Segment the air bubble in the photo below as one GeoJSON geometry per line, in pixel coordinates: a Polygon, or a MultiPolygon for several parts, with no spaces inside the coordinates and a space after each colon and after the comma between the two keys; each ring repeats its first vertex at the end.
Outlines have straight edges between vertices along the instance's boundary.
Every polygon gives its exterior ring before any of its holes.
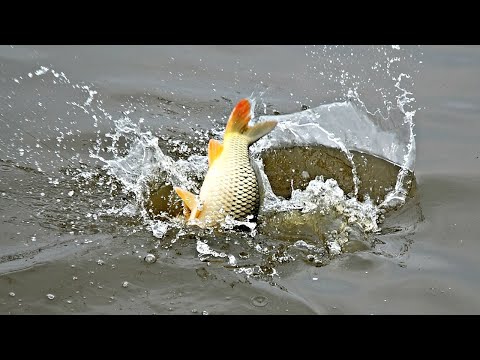
{"type": "Polygon", "coordinates": [[[150,263],[148,264],[154,263],[156,262],[156,258],[152,253],[151,255],[150,253],[146,255],[144,259],[145,262],[150,263]]]}
{"type": "Polygon", "coordinates": [[[124,281],[122,284],[123,289],[124,288],[127,288],[129,285],[128,281],[124,281]]]}
{"type": "Polygon", "coordinates": [[[268,303],[268,298],[260,295],[261,296],[256,296],[251,299],[252,304],[257,307],[263,307],[267,305],[268,303]]]}
{"type": "Polygon", "coordinates": [[[52,294],[48,294],[46,295],[49,300],[53,300],[55,297],[56,296],[52,294]]]}

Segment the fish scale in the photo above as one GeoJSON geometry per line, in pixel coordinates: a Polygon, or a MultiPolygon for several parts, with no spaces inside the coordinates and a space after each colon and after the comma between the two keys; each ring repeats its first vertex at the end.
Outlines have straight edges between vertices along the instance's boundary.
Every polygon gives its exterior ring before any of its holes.
{"type": "Polygon", "coordinates": [[[255,216],[258,212],[260,205],[260,197],[259,188],[255,172],[250,162],[248,151],[248,140],[245,136],[239,135],[233,135],[228,141],[232,144],[225,143],[225,149],[231,149],[222,159],[214,164],[212,169],[205,178],[200,194],[200,199],[202,203],[207,204],[204,208],[205,213],[204,217],[206,222],[217,222],[223,220],[227,214],[237,220],[246,220],[247,216],[251,215],[255,216]],[[211,187],[215,187],[213,191],[211,187]]]}
{"type": "Polygon", "coordinates": [[[261,196],[257,176],[249,155],[249,146],[273,130],[277,123],[276,121],[266,121],[250,127],[248,123],[253,112],[250,100],[242,99],[237,103],[228,120],[225,132],[223,144],[216,140],[210,140],[208,149],[209,169],[206,175],[198,197],[191,193],[178,187],[174,189],[182,199],[185,207],[185,214],[188,220],[200,226],[211,226],[224,221],[227,215],[236,220],[244,221],[256,218],[261,205],[261,196]]]}

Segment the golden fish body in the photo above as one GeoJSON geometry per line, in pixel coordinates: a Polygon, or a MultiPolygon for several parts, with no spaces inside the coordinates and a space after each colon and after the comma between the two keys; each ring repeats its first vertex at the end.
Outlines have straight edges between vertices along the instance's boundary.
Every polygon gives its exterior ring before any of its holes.
{"type": "Polygon", "coordinates": [[[276,121],[266,121],[249,128],[248,123],[251,117],[251,102],[247,99],[242,99],[233,110],[227,123],[223,144],[211,138],[208,150],[209,168],[198,196],[177,187],[174,189],[184,202],[185,212],[189,221],[201,226],[211,226],[224,221],[227,215],[237,220],[244,221],[257,216],[261,202],[260,189],[256,173],[249,155],[249,146],[270,132],[276,125],[276,121]]]}
{"type": "Polygon", "coordinates": [[[222,154],[215,161],[206,175],[201,189],[199,198],[203,208],[197,219],[200,221],[204,221],[208,224],[222,221],[227,214],[237,220],[246,220],[247,216],[251,215],[256,216],[260,207],[260,195],[258,181],[254,170],[250,162],[248,146],[248,138],[241,134],[234,134],[225,140],[222,154]]]}

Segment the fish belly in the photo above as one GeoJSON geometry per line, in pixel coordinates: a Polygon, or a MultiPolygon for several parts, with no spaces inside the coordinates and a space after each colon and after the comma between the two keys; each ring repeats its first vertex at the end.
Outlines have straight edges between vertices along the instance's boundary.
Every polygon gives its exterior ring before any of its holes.
{"type": "Polygon", "coordinates": [[[222,221],[228,215],[237,220],[246,220],[251,214],[255,218],[258,213],[260,205],[260,194],[256,174],[250,162],[248,155],[248,147],[244,151],[228,154],[218,159],[209,170],[204,181],[200,194],[203,209],[199,216],[199,220],[203,220],[208,223],[222,221]]]}

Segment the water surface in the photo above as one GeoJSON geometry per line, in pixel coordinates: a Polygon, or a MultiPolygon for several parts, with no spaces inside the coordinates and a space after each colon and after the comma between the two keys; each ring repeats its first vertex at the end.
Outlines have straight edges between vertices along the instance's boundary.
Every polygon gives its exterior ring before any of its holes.
{"type": "Polygon", "coordinates": [[[476,46],[314,46],[14,46],[0,46],[0,174],[0,313],[5,314],[394,314],[450,314],[479,313],[480,304],[478,250],[479,131],[478,112],[480,49],[476,46]],[[204,230],[185,227],[177,216],[181,204],[170,196],[171,185],[181,184],[194,190],[199,188],[206,168],[206,148],[209,138],[221,138],[227,117],[237,100],[250,96],[256,99],[256,116],[280,117],[286,131],[298,125],[295,138],[285,132],[274,134],[251,150],[266,179],[266,198],[259,222],[251,232],[228,229],[204,230]],[[328,119],[326,107],[339,106],[342,112],[328,119]],[[307,130],[297,116],[314,112],[322,116],[306,118],[307,130]],[[373,125],[368,133],[358,119],[365,115],[373,125]],[[155,255],[155,263],[144,261],[147,254],[155,255]],[[358,111],[358,117],[348,107],[351,102],[358,111]]]}

